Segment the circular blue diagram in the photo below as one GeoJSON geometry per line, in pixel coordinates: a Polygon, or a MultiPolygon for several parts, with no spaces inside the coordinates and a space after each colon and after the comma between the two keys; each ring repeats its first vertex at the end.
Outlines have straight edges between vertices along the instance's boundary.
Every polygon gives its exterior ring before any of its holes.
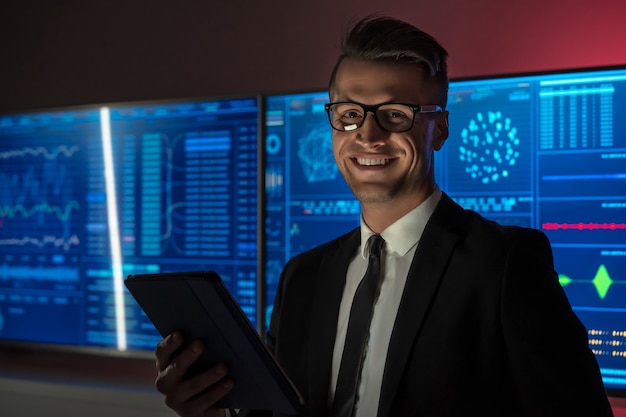
{"type": "Polygon", "coordinates": [[[520,140],[517,136],[517,128],[513,126],[510,118],[504,117],[500,111],[494,112],[478,113],[461,132],[462,143],[459,147],[459,158],[465,165],[465,171],[471,178],[479,181],[484,184],[501,180],[509,176],[511,167],[515,165],[519,156],[519,150],[520,140]]]}
{"type": "Polygon", "coordinates": [[[268,153],[274,155],[278,153],[280,151],[281,147],[281,140],[279,136],[275,134],[271,134],[267,136],[266,141],[266,148],[268,153]]]}

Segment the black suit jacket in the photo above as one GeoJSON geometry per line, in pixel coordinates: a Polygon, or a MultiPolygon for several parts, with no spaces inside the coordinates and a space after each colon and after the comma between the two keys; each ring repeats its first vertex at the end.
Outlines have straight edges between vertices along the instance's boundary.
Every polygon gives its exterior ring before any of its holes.
{"type": "MultiPolygon", "coordinates": [[[[570,307],[553,266],[551,247],[545,235],[538,230],[500,226],[458,206],[444,193],[421,237],[409,273],[391,338],[385,367],[378,411],[370,409],[367,415],[385,417],[414,416],[494,417],[513,416],[569,416],[599,417],[612,415],[596,361],[588,346],[587,332],[570,307]]],[[[298,415],[314,417],[328,416],[332,356],[338,315],[348,265],[360,244],[360,233],[357,229],[328,243],[294,257],[286,266],[282,274],[274,307],[268,341],[278,360],[303,395],[305,403],[298,415]]]]}

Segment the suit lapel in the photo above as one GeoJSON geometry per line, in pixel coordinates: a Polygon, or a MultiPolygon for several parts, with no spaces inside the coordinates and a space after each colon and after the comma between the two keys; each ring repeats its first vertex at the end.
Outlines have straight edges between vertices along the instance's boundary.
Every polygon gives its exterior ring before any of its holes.
{"type": "Polygon", "coordinates": [[[448,197],[445,193],[427,225],[421,238],[409,271],[405,287],[390,342],[387,358],[391,358],[386,363],[379,406],[378,417],[384,417],[388,416],[400,383],[406,363],[409,359],[414,342],[418,335],[430,305],[449,259],[459,237],[457,233],[453,232],[452,228],[463,216],[462,209],[448,197]]]}
{"type": "Polygon", "coordinates": [[[321,261],[314,295],[310,337],[310,351],[308,367],[310,371],[309,386],[309,401],[310,415],[328,415],[328,405],[329,385],[331,376],[332,360],[337,324],[339,308],[341,302],[348,266],[360,242],[360,232],[358,228],[344,239],[338,241],[336,248],[326,253],[321,261]]]}

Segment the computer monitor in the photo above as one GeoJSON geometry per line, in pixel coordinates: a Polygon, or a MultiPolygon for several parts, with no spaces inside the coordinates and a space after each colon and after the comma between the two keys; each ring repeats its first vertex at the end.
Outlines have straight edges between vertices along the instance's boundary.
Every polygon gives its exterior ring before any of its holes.
{"type": "Polygon", "coordinates": [[[136,273],[205,270],[210,269],[217,271],[252,323],[258,325],[257,293],[258,147],[259,102],[256,96],[202,100],[115,104],[94,107],[2,116],[0,122],[0,318],[0,340],[7,341],[127,350],[152,350],[161,337],[121,283],[127,275],[136,273]]]}
{"type": "Polygon", "coordinates": [[[607,389],[626,390],[626,270],[626,117],[626,68],[601,68],[452,81],[450,85],[448,108],[450,112],[450,136],[437,161],[439,183],[457,202],[503,224],[533,227],[545,232],[552,243],[555,265],[560,281],[576,313],[588,329],[589,343],[599,362],[607,389]]]}
{"type": "MultiPolygon", "coordinates": [[[[449,137],[442,150],[435,154],[436,179],[441,188],[460,204],[502,224],[537,228],[545,232],[552,244],[559,279],[576,313],[588,329],[590,345],[599,362],[607,390],[626,390],[626,222],[626,67],[613,67],[510,75],[451,80],[449,92],[449,137]]],[[[265,125],[266,181],[266,327],[268,322],[280,272],[287,260],[296,254],[358,226],[360,208],[334,166],[331,148],[331,130],[322,106],[329,99],[324,91],[266,96],[265,125]]]]}
{"type": "Polygon", "coordinates": [[[100,345],[100,339],[94,332],[98,326],[91,325],[88,317],[90,311],[97,317],[103,306],[92,301],[93,288],[99,286],[111,294],[112,286],[110,280],[105,283],[99,282],[93,272],[111,268],[106,210],[106,191],[103,177],[104,169],[99,110],[94,107],[5,115],[0,118],[0,339],[30,342],[54,343],[70,345],[100,345]]]}
{"type": "Polygon", "coordinates": [[[265,267],[265,326],[267,327],[280,274],[285,263],[293,256],[357,227],[359,223],[360,207],[338,170],[333,157],[331,131],[324,108],[328,98],[327,92],[319,91],[268,96],[264,97],[265,131],[265,267]]]}
{"type": "MultiPolygon", "coordinates": [[[[258,97],[250,97],[110,106],[109,112],[111,136],[113,145],[118,195],[119,237],[123,277],[131,274],[199,270],[214,270],[218,272],[233,295],[254,326],[258,325],[257,308],[258,247],[257,243],[258,201],[258,140],[259,108],[258,97]]],[[[126,331],[128,347],[153,349],[158,338],[151,324],[132,299],[127,299],[126,331]]]]}

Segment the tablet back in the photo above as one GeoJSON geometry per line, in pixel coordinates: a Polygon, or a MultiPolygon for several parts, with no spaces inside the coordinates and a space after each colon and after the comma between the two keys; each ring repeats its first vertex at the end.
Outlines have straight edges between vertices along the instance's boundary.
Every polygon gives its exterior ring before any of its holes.
{"type": "Polygon", "coordinates": [[[130,275],[125,281],[125,285],[159,332],[164,337],[175,331],[181,331],[187,343],[197,339],[202,340],[206,347],[204,354],[189,370],[188,377],[199,373],[220,362],[228,367],[230,376],[235,382],[234,388],[220,403],[221,407],[266,410],[271,410],[294,415],[301,403],[301,396],[277,363],[248,319],[227,289],[219,275],[212,271],[195,271],[191,272],[130,275]]]}

